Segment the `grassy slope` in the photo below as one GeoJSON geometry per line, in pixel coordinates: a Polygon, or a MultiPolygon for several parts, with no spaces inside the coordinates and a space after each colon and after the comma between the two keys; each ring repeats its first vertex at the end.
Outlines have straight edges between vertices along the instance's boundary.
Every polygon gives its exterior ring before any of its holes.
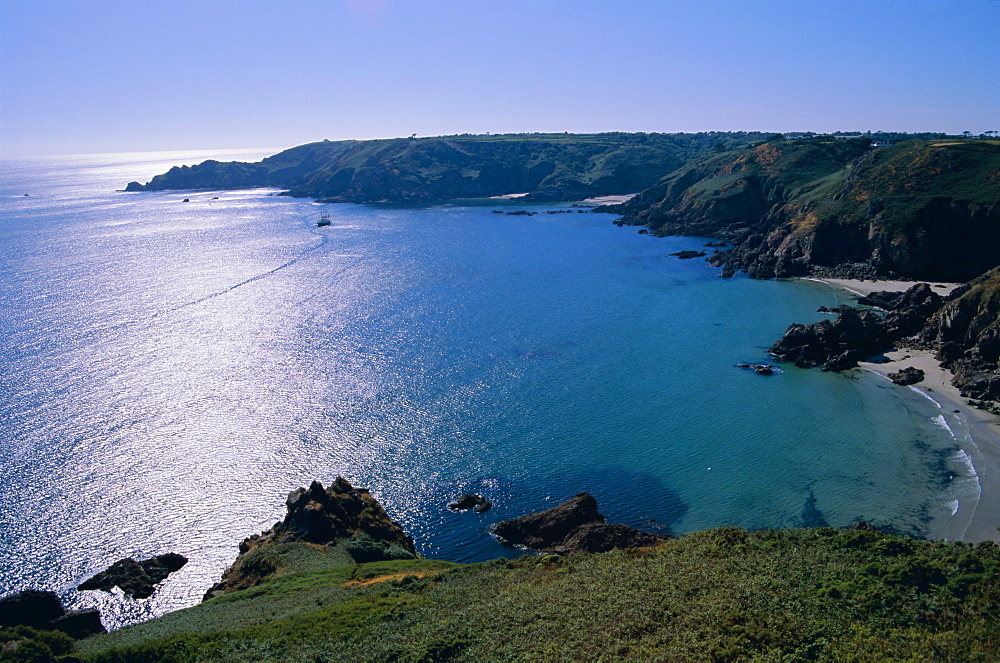
{"type": "Polygon", "coordinates": [[[548,198],[569,199],[580,196],[634,192],[649,185],[684,162],[718,146],[744,146],[761,139],[761,134],[713,133],[696,134],[524,134],[489,136],[470,135],[354,141],[323,141],[294,147],[254,164],[206,162],[192,167],[179,167],[156,177],[146,186],[147,190],[271,186],[286,188],[294,195],[348,202],[426,202],[537,191],[548,198]]]}
{"type": "MultiPolygon", "coordinates": [[[[818,136],[812,139],[771,141],[746,150],[708,156],[684,166],[632,200],[626,208],[626,222],[648,226],[659,234],[706,234],[775,233],[782,236],[794,234],[810,264],[831,267],[846,263],[871,263],[874,272],[921,278],[967,280],[1000,263],[1000,140],[906,140],[892,146],[872,149],[867,140],[838,140],[818,136]]],[[[762,257],[754,244],[735,259],[745,267],[762,257]]],[[[775,249],[780,237],[765,248],[775,249]]]]}
{"type": "Polygon", "coordinates": [[[397,561],[301,572],[115,633],[85,640],[80,647],[94,661],[241,660],[279,661],[350,660],[731,660],[924,660],[937,657],[959,660],[996,660],[1000,653],[1000,629],[995,617],[1000,593],[1000,547],[926,542],[871,532],[826,529],[754,532],[725,528],[687,535],[656,548],[560,558],[534,557],[464,566],[429,560],[397,561]],[[361,575],[392,576],[383,582],[362,587],[342,584],[361,575]],[[440,573],[399,579],[401,574],[440,573]]]}

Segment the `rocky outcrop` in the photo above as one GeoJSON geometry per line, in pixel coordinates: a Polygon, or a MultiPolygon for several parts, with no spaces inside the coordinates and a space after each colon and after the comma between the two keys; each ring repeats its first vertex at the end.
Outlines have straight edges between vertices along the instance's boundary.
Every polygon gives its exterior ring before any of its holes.
{"type": "Polygon", "coordinates": [[[789,326],[782,338],[767,350],[781,361],[789,361],[801,368],[820,366],[826,371],[840,371],[856,366],[859,361],[886,349],[890,342],[883,320],[874,312],[842,306],[835,322],[825,319],[809,325],[795,323],[789,326]]]}
{"type": "Polygon", "coordinates": [[[907,386],[919,383],[925,379],[925,374],[923,370],[913,367],[908,367],[896,372],[889,373],[887,377],[894,383],[901,386],[907,386]]]}
{"type": "Polygon", "coordinates": [[[891,147],[872,149],[868,141],[816,137],[808,140],[773,140],[739,152],[711,155],[687,164],[626,203],[622,223],[646,226],[658,235],[705,235],[725,238],[732,245],[711,257],[712,264],[745,270],[754,279],[808,275],[849,278],[896,277],[911,279],[966,281],[997,265],[1000,259],[1000,146],[986,141],[904,141],[891,147]]]}
{"type": "Polygon", "coordinates": [[[285,518],[269,530],[246,539],[239,545],[240,554],[232,566],[224,573],[221,581],[208,590],[205,599],[257,585],[279,570],[274,557],[267,554],[269,548],[282,544],[301,543],[317,546],[340,546],[358,562],[417,557],[413,541],[370,494],[367,489],[355,488],[344,478],[338,477],[327,489],[319,481],[313,481],[309,488],[300,488],[287,495],[285,518]]]}
{"type": "Polygon", "coordinates": [[[623,524],[593,523],[587,523],[576,528],[560,543],[551,548],[552,552],[559,554],[568,554],[580,552],[594,553],[607,552],[611,550],[653,546],[669,537],[642,531],[623,524]]]}
{"type": "Polygon", "coordinates": [[[861,299],[861,303],[879,306],[887,310],[884,318],[875,312],[848,306],[840,306],[826,311],[839,313],[835,321],[824,319],[810,325],[791,324],[782,338],[767,351],[782,361],[790,361],[802,369],[821,365],[825,371],[840,371],[855,367],[857,362],[889,349],[895,343],[920,333],[927,321],[943,305],[943,299],[924,282],[913,286],[903,293],[880,291],[861,299]]]}
{"type": "Polygon", "coordinates": [[[73,611],[66,611],[57,595],[50,591],[27,590],[0,598],[0,628],[18,626],[22,625],[44,630],[58,630],[74,638],[81,638],[105,632],[98,611],[94,609],[88,609],[73,611]]]}
{"type": "Polygon", "coordinates": [[[937,350],[937,359],[954,373],[953,383],[966,397],[996,401],[1000,400],[1000,267],[985,274],[953,293],[950,299],[930,320],[921,334],[921,340],[937,350]]]}
{"type": "Polygon", "coordinates": [[[603,515],[598,511],[596,500],[586,492],[582,492],[551,509],[499,522],[494,527],[493,532],[503,543],[562,554],[573,552],[605,552],[611,549],[650,546],[669,537],[648,533],[622,524],[607,524],[603,515]]]}
{"type": "Polygon", "coordinates": [[[697,258],[706,256],[706,252],[702,251],[690,250],[681,251],[669,254],[668,255],[676,257],[683,260],[697,258]]]}
{"type": "Polygon", "coordinates": [[[104,571],[97,574],[78,586],[77,590],[99,590],[110,592],[117,585],[127,596],[140,599],[147,598],[155,591],[155,586],[187,563],[187,558],[175,553],[166,553],[146,560],[138,561],[128,558],[117,561],[104,571]]]}
{"type": "Polygon", "coordinates": [[[466,511],[471,509],[476,513],[483,513],[487,511],[492,507],[492,503],[486,500],[483,496],[476,494],[464,494],[455,501],[448,504],[448,508],[453,511],[466,511]]]}

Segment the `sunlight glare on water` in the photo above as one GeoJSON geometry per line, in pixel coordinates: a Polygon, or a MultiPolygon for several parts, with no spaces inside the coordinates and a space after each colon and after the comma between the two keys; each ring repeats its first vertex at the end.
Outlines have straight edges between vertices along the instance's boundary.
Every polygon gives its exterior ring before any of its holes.
{"type": "Polygon", "coordinates": [[[791,322],[818,320],[817,306],[839,304],[844,296],[819,284],[723,279],[701,260],[681,261],[666,254],[702,246],[703,238],[649,238],[612,225],[609,215],[582,213],[520,217],[491,215],[491,207],[380,208],[346,205],[324,207],[267,190],[123,193],[124,184],[213,155],[161,154],[4,163],[0,235],[0,470],[0,590],[5,593],[32,587],[57,590],[69,606],[98,606],[111,627],[194,604],[235,557],[239,541],[281,519],[286,492],[317,479],[327,483],[340,474],[371,491],[429,555],[467,562],[511,553],[490,537],[486,527],[497,520],[550,506],[580,490],[592,491],[609,520],[677,533],[727,524],[749,527],[841,526],[862,519],[919,534],[931,533],[959,501],[971,499],[952,435],[938,423],[934,404],[866,375],[853,378],[791,368],[768,378],[735,368],[735,363],[767,361],[765,349],[791,322]],[[123,556],[142,557],[178,551],[192,560],[145,601],[72,588],[123,556]],[[449,513],[444,504],[465,492],[480,492],[497,505],[484,515],[449,513]],[[335,216],[329,229],[314,226],[322,210],[335,216]]]}

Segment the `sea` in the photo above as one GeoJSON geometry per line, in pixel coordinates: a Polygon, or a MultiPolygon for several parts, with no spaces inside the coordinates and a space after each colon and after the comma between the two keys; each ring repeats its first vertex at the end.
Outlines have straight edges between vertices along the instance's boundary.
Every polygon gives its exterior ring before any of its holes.
{"type": "Polygon", "coordinates": [[[725,279],[702,259],[682,260],[668,254],[702,248],[709,237],[654,238],[580,207],[485,200],[418,208],[323,204],[278,195],[278,190],[123,192],[126,183],[209,158],[255,160],[269,151],[91,155],[1,162],[0,171],[0,595],[30,588],[56,591],[70,608],[97,607],[111,629],[196,604],[237,555],[239,542],[281,520],[288,491],[339,476],[370,490],[427,557],[467,562],[522,555],[490,536],[491,523],[552,506],[582,490],[593,494],[607,520],[674,535],[715,527],[780,528],[868,523],[927,538],[963,532],[980,493],[975,472],[955,437],[960,422],[929,399],[864,371],[834,374],[782,365],[768,377],[737,365],[772,362],[766,350],[792,322],[816,322],[818,307],[853,303],[850,293],[811,281],[725,279]],[[122,557],[143,559],[171,551],[191,560],[145,600],[75,587],[122,557]],[[484,514],[450,512],[445,505],[464,493],[480,493],[495,505],[484,514]],[[316,227],[322,213],[332,216],[330,227],[316,227]]]}

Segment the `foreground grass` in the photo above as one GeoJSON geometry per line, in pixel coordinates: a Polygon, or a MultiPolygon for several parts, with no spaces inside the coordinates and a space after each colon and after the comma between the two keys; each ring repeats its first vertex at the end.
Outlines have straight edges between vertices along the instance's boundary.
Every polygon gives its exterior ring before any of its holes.
{"type": "Polygon", "coordinates": [[[961,543],[925,542],[868,531],[822,529],[754,532],[725,528],[688,535],[655,548],[565,557],[528,557],[463,566],[432,560],[404,560],[296,573],[150,622],[82,642],[80,648],[89,661],[197,661],[220,660],[272,661],[605,660],[997,660],[1000,656],[1000,630],[995,619],[1000,599],[1000,549],[991,544],[973,548],[961,543]],[[366,584],[348,582],[364,576],[382,581],[366,584]]]}

